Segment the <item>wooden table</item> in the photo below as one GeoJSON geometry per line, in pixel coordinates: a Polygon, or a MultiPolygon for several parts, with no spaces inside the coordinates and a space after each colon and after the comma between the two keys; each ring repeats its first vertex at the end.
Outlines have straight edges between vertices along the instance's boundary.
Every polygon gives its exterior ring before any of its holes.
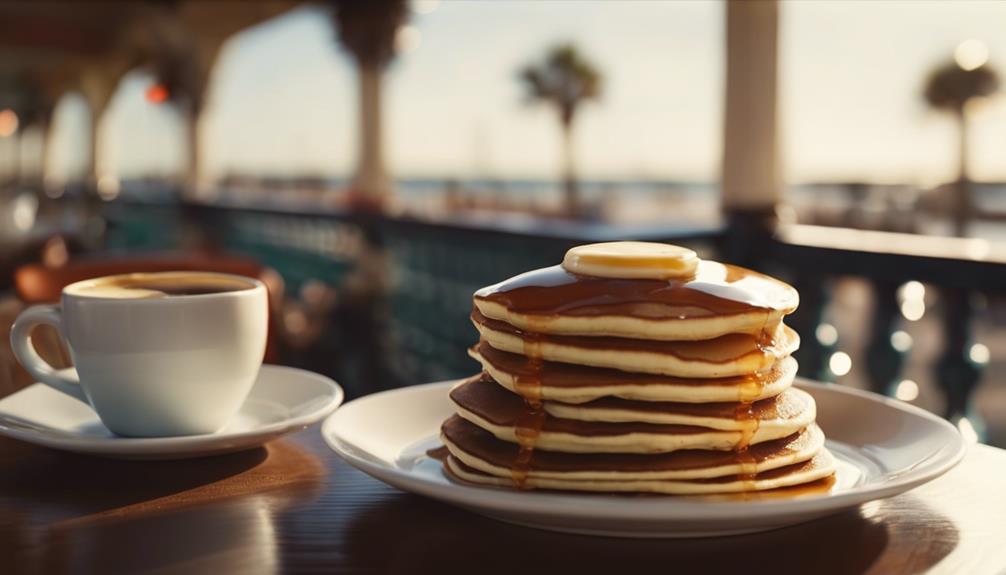
{"type": "Polygon", "coordinates": [[[75,456],[0,438],[0,573],[207,573],[212,574],[453,572],[522,574],[535,572],[620,574],[644,570],[653,573],[831,573],[914,573],[923,571],[975,575],[1006,571],[1006,451],[977,445],[959,467],[935,482],[904,495],[815,522],[757,535],[691,540],[624,540],[558,534],[503,524],[417,496],[401,493],[347,466],[325,447],[315,427],[263,449],[210,459],[175,462],[127,462],[75,456]]]}

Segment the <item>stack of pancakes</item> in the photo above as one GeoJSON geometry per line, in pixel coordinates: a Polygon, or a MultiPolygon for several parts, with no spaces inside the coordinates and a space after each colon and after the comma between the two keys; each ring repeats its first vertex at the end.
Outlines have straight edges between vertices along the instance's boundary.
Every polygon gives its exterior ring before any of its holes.
{"type": "Polygon", "coordinates": [[[790,355],[799,345],[799,337],[781,321],[799,304],[796,290],[781,281],[745,269],[694,258],[692,264],[643,257],[661,245],[623,242],[581,247],[605,266],[578,265],[568,254],[564,265],[535,270],[477,291],[472,318],[481,338],[470,354],[482,364],[483,372],[460,383],[449,392],[457,411],[442,426],[441,437],[449,453],[444,463],[451,476],[476,484],[580,491],[685,494],[746,493],[828,482],[835,468],[815,421],[816,407],[811,395],[792,387],[798,364],[790,355]]]}

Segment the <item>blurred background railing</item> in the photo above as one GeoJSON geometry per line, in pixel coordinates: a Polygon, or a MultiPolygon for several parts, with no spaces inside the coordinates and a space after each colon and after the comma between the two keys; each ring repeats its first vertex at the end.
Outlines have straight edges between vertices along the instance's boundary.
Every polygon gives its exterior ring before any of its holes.
{"type": "MultiPolygon", "coordinates": [[[[476,337],[468,321],[472,291],[520,272],[558,262],[567,248],[578,243],[631,238],[689,244],[702,254],[776,273],[798,286],[803,303],[791,323],[804,337],[799,357],[803,376],[876,390],[948,416],[969,436],[1006,446],[1006,272],[1003,138],[1005,106],[994,65],[1006,52],[1006,36],[992,24],[1006,16],[1006,7],[981,3],[904,3],[840,7],[832,3],[445,3],[402,0],[220,3],[187,2],[5,3],[0,10],[0,332],[31,298],[24,282],[119,266],[252,264],[246,273],[263,276],[272,290],[274,360],[331,374],[353,395],[467,374],[474,366],[464,352],[476,337]]],[[[0,395],[29,383],[4,346],[0,347],[0,395]]],[[[50,354],[66,356],[49,337],[50,354]]]]}
{"type": "Polygon", "coordinates": [[[332,374],[348,384],[352,393],[363,393],[397,385],[459,377],[473,369],[466,352],[474,337],[469,318],[472,292],[481,287],[534,268],[554,265],[573,245],[626,237],[687,244],[709,254],[720,231],[713,228],[622,227],[571,221],[545,223],[525,220],[487,219],[481,221],[459,215],[432,220],[330,210],[326,212],[220,205],[191,206],[116,202],[108,215],[106,237],[109,249],[125,252],[177,249],[183,244],[198,245],[200,250],[251,256],[278,271],[292,299],[283,316],[286,361],[332,374]],[[158,221],[156,236],[149,237],[147,221],[158,221]],[[187,219],[200,238],[185,237],[187,219]]]}

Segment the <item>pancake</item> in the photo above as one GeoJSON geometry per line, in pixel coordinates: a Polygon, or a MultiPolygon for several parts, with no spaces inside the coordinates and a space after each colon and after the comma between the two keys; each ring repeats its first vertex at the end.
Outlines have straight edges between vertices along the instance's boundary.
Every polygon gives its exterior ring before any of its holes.
{"type": "Polygon", "coordinates": [[[809,460],[824,447],[824,436],[816,424],[788,437],[751,446],[745,454],[732,451],[686,450],[662,454],[578,454],[535,450],[526,463],[518,464],[520,449],[518,445],[500,440],[488,432],[457,416],[452,416],[441,427],[441,439],[452,455],[466,465],[483,473],[505,478],[513,478],[517,472],[531,478],[549,478],[585,480],[699,479],[741,474],[759,473],[809,460]]]}
{"type": "Polygon", "coordinates": [[[696,426],[652,423],[580,421],[554,417],[545,412],[531,416],[523,399],[504,389],[485,375],[468,379],[453,388],[449,395],[456,407],[458,415],[502,440],[517,444],[531,435],[535,449],[575,453],[662,453],[685,449],[730,450],[743,445],[752,445],[789,436],[814,422],[814,409],[808,409],[788,420],[780,420],[775,425],[762,427],[755,421],[750,422],[746,429],[722,430],[696,426]]]}
{"type": "Polygon", "coordinates": [[[566,253],[562,265],[531,271],[475,292],[471,317],[481,339],[468,353],[482,365],[482,373],[458,383],[448,392],[455,411],[441,426],[442,447],[435,452],[451,479],[472,484],[510,488],[633,494],[666,494],[713,498],[796,497],[826,493],[834,486],[835,461],[825,447],[825,436],[817,424],[814,397],[792,386],[799,365],[790,355],[799,348],[800,337],[783,321],[800,303],[796,290],[784,282],[744,268],[700,260],[694,251],[676,246],[643,242],[609,242],[574,247],[566,253]]]}
{"type": "Polygon", "coordinates": [[[582,403],[609,396],[627,399],[646,401],[696,403],[741,401],[755,401],[776,396],[791,387],[797,371],[797,361],[790,357],[783,358],[761,373],[742,375],[724,378],[679,378],[668,376],[632,373],[611,369],[595,368],[555,362],[533,362],[523,355],[498,350],[481,340],[469,353],[497,383],[516,394],[520,392],[518,383],[537,382],[537,392],[541,399],[575,403],[582,403]]]}
{"type": "Polygon", "coordinates": [[[759,491],[728,493],[715,493],[692,496],[689,498],[701,499],[707,501],[755,501],[790,500],[824,496],[833,492],[837,482],[835,472],[814,481],[759,491]]]}
{"type": "MultiPolygon", "coordinates": [[[[523,487],[530,489],[545,489],[610,493],[652,493],[682,495],[724,494],[771,490],[815,482],[832,476],[836,470],[833,456],[823,447],[811,460],[766,471],[753,476],[733,475],[709,479],[677,480],[668,479],[634,480],[578,480],[555,478],[527,477],[523,487]]],[[[513,488],[513,479],[486,474],[466,465],[451,454],[446,461],[446,468],[452,477],[468,483],[513,488]]]]}
{"type": "Polygon", "coordinates": [[[611,398],[604,398],[582,404],[566,404],[558,402],[543,402],[543,408],[549,414],[558,418],[585,421],[616,422],[641,422],[659,424],[691,425],[715,429],[742,431],[749,428],[748,419],[754,419],[762,429],[777,427],[791,428],[791,420],[805,421],[809,417],[812,421],[816,415],[816,406],[812,396],[798,389],[792,388],[777,396],[748,404],[740,404],[736,402],[695,404],[668,402],[649,402],[611,398]]]}
{"type": "Polygon", "coordinates": [[[748,334],[730,334],[706,341],[658,341],[610,337],[563,336],[524,332],[505,322],[488,318],[475,310],[471,318],[483,340],[496,349],[550,361],[595,367],[616,369],[629,372],[700,378],[719,378],[755,373],[770,367],[778,359],[789,355],[799,347],[799,336],[791,329],[780,323],[770,334],[770,338],[748,334]]]}
{"type": "Polygon", "coordinates": [[[798,292],[786,283],[744,268],[701,260],[694,276],[683,280],[623,279],[585,276],[571,273],[559,265],[531,271],[476,291],[473,305],[486,317],[506,322],[524,331],[558,335],[604,336],[675,341],[713,339],[729,333],[759,333],[765,325],[773,325],[795,310],[799,302],[798,292]]]}

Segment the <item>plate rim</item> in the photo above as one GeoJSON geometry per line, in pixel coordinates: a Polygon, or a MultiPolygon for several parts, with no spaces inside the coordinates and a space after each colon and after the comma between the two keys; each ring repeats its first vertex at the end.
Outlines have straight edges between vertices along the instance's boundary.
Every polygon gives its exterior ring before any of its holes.
{"type": "Polygon", "coordinates": [[[0,415],[0,435],[49,448],[80,453],[105,454],[140,454],[145,455],[195,452],[212,449],[222,442],[237,444],[252,442],[258,439],[282,434],[294,429],[301,429],[331,415],[343,402],[345,395],[343,388],[336,382],[327,376],[299,368],[272,364],[263,364],[261,369],[281,373],[295,374],[324,387],[328,400],[310,412],[269,424],[255,429],[221,435],[214,434],[162,437],[86,437],[56,430],[49,433],[22,430],[4,423],[4,418],[0,415]]]}
{"type": "Polygon", "coordinates": [[[884,483],[856,486],[835,495],[802,499],[751,501],[695,500],[669,497],[660,499],[658,506],[653,499],[639,500],[631,497],[606,494],[550,493],[520,492],[499,488],[451,483],[446,485],[434,483],[415,473],[382,461],[377,462],[359,455],[334,432],[339,420],[353,404],[375,398],[404,392],[421,393],[440,386],[445,390],[461,380],[448,380],[389,390],[355,399],[327,418],[320,429],[324,442],[346,462],[373,477],[401,489],[466,507],[541,516],[543,504],[547,504],[550,514],[560,513],[565,517],[581,519],[603,517],[611,520],[666,521],[671,513],[676,520],[715,520],[734,519],[739,506],[756,512],[762,519],[793,514],[807,514],[837,511],[867,502],[899,494],[937,478],[956,466],[968,452],[968,445],[956,427],[944,419],[917,406],[865,390],[797,378],[795,384],[801,387],[854,396],[921,418],[952,433],[954,440],[941,446],[919,464],[895,478],[884,483]]]}

